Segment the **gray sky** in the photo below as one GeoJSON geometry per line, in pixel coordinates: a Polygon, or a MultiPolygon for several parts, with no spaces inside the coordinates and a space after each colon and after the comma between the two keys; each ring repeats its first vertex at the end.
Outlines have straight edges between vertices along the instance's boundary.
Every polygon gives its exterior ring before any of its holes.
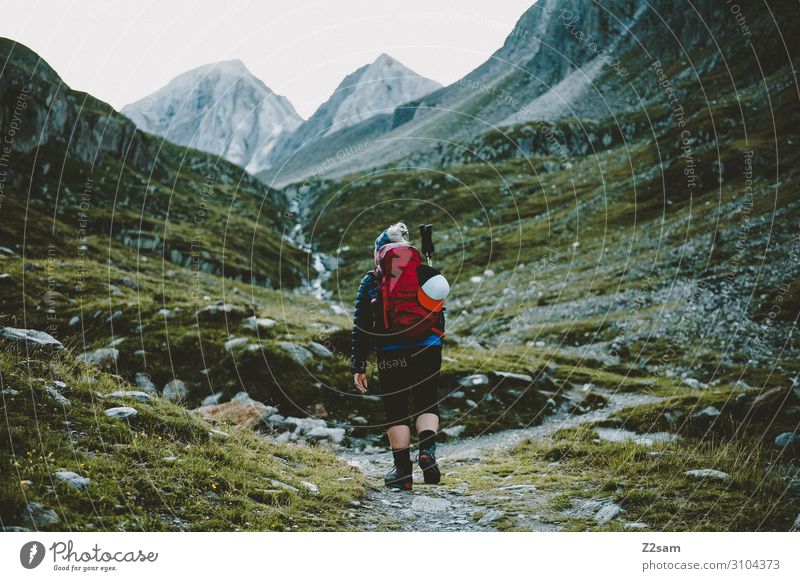
{"type": "Polygon", "coordinates": [[[0,35],[21,42],[40,54],[72,88],[88,92],[118,109],[158,89],[180,73],[203,64],[237,58],[278,94],[286,95],[305,119],[327,98],[344,76],[385,52],[420,74],[448,85],[486,60],[501,44],[520,16],[535,0],[336,0],[201,0],[197,1],[149,0],[0,0],[0,35]]]}

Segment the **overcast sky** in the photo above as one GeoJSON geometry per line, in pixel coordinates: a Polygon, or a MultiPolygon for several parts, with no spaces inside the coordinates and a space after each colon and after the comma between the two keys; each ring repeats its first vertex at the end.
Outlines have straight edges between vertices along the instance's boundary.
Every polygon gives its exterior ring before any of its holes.
{"type": "Polygon", "coordinates": [[[274,92],[287,96],[305,119],[328,97],[344,76],[385,52],[412,69],[445,85],[453,82],[486,60],[501,44],[522,14],[535,0],[287,0],[202,0],[198,1],[152,0],[0,0],[0,35],[23,43],[43,57],[72,88],[88,92],[118,109],[158,89],[179,74],[202,64],[238,58],[274,92]]]}

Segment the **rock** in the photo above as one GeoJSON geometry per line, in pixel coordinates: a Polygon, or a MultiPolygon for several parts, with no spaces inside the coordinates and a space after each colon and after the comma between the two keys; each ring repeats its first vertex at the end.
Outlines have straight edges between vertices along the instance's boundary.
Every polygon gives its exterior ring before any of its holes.
{"type": "Polygon", "coordinates": [[[325,408],[324,404],[320,403],[316,403],[311,407],[310,414],[316,417],[323,418],[327,417],[328,415],[327,409],[325,408]]]}
{"type": "Polygon", "coordinates": [[[325,420],[312,418],[299,418],[290,416],[285,419],[286,424],[294,427],[295,430],[303,433],[311,432],[310,431],[317,427],[327,428],[327,423],[325,420]]]}
{"type": "Polygon", "coordinates": [[[537,486],[530,484],[519,484],[517,485],[511,485],[502,487],[503,490],[514,491],[533,491],[537,490],[537,486]]]}
{"type": "Polygon", "coordinates": [[[466,387],[473,387],[481,385],[489,385],[489,380],[487,376],[483,374],[473,374],[459,379],[458,382],[461,386],[466,387]]]}
{"type": "Polygon", "coordinates": [[[0,246],[0,254],[11,257],[16,256],[15,252],[11,249],[7,247],[3,246],[0,246]]]}
{"type": "Polygon", "coordinates": [[[252,331],[268,330],[274,327],[278,322],[274,320],[269,318],[261,318],[254,316],[252,316],[245,319],[243,323],[244,327],[252,331]]]}
{"type": "Polygon", "coordinates": [[[450,509],[451,503],[444,499],[420,495],[413,498],[411,505],[412,512],[417,513],[423,512],[428,513],[444,512],[450,509]]]}
{"type": "Polygon", "coordinates": [[[336,443],[340,443],[343,441],[345,434],[345,430],[341,428],[329,428],[317,426],[305,433],[305,434],[308,439],[320,441],[323,440],[330,440],[336,443]]]}
{"type": "Polygon", "coordinates": [[[353,424],[355,424],[363,426],[368,424],[368,420],[362,416],[356,416],[350,419],[353,424]]]}
{"type": "Polygon", "coordinates": [[[152,394],[157,393],[157,389],[155,385],[151,380],[149,375],[141,372],[137,372],[134,379],[137,386],[141,391],[152,394]]]}
{"type": "Polygon", "coordinates": [[[59,518],[58,514],[53,510],[37,502],[28,502],[25,509],[23,510],[22,519],[23,523],[36,529],[48,526],[58,522],[59,518]]]}
{"type": "Polygon", "coordinates": [[[135,416],[139,413],[136,409],[128,406],[121,406],[119,407],[114,407],[108,409],[104,412],[106,416],[118,419],[123,419],[135,416]]]}
{"type": "Polygon", "coordinates": [[[479,519],[478,524],[484,526],[492,523],[504,516],[505,512],[500,510],[494,509],[490,509],[484,516],[479,519]]]}
{"type": "Polygon", "coordinates": [[[472,408],[474,408],[478,407],[478,405],[476,401],[470,399],[466,399],[465,402],[466,404],[472,408]]]}
{"type": "Polygon", "coordinates": [[[308,344],[308,349],[314,353],[317,356],[323,359],[333,359],[334,355],[329,349],[322,344],[313,341],[308,344]]]}
{"type": "Polygon", "coordinates": [[[362,503],[359,501],[355,500],[347,503],[348,508],[358,508],[362,507],[362,503]]]}
{"type": "Polygon", "coordinates": [[[71,471],[62,470],[54,473],[56,477],[70,486],[77,489],[82,490],[88,487],[91,482],[90,478],[83,477],[71,471]]]}
{"type": "Polygon", "coordinates": [[[226,351],[231,352],[246,347],[249,342],[249,339],[242,337],[233,338],[225,342],[223,346],[226,351]]]}
{"type": "Polygon", "coordinates": [[[231,436],[227,433],[223,431],[215,429],[211,429],[210,428],[209,433],[214,436],[222,439],[226,439],[230,437],[231,436]]]}
{"type": "Polygon", "coordinates": [[[793,400],[794,395],[791,386],[779,386],[762,392],[755,397],[749,406],[750,410],[755,414],[761,416],[772,416],[788,402],[793,400]]]}
{"type": "Polygon", "coordinates": [[[1,532],[18,532],[22,533],[26,532],[30,532],[30,529],[25,527],[17,526],[2,526],[0,529],[1,532]]]}
{"type": "Polygon", "coordinates": [[[790,530],[790,532],[800,532],[800,514],[798,514],[790,530]]]}
{"type": "Polygon", "coordinates": [[[450,397],[456,399],[461,399],[465,397],[465,393],[466,392],[458,390],[460,391],[455,391],[450,394],[450,397]]]}
{"type": "Polygon", "coordinates": [[[707,386],[698,380],[694,378],[689,377],[685,377],[683,380],[683,384],[693,389],[703,389],[707,386]]]}
{"type": "Polygon", "coordinates": [[[203,407],[210,406],[218,404],[222,396],[222,392],[218,392],[208,396],[203,399],[201,405],[203,407]]]}
{"type": "Polygon", "coordinates": [[[57,403],[65,407],[71,406],[71,401],[60,393],[53,385],[46,385],[44,389],[47,395],[53,400],[57,403]]]}
{"type": "Polygon", "coordinates": [[[775,439],[773,444],[775,448],[784,448],[789,447],[796,443],[796,442],[800,442],[800,437],[796,433],[790,432],[785,432],[778,435],[775,439]]]}
{"type": "Polygon", "coordinates": [[[0,391],[0,395],[6,397],[13,397],[17,395],[19,395],[19,391],[12,388],[7,388],[0,391]]]}
{"type": "Polygon", "coordinates": [[[132,399],[141,402],[148,402],[152,400],[151,395],[147,393],[142,391],[126,390],[119,390],[110,393],[107,397],[113,398],[124,399],[132,399]]]}
{"type": "Polygon", "coordinates": [[[455,438],[459,437],[466,429],[466,425],[455,425],[457,426],[452,426],[442,429],[441,431],[448,436],[455,438]]]}
{"type": "Polygon", "coordinates": [[[618,505],[613,503],[609,503],[604,506],[596,513],[595,512],[594,518],[597,522],[604,523],[614,519],[622,513],[623,509],[618,505]]]}
{"type": "Polygon", "coordinates": [[[312,353],[306,348],[288,341],[282,341],[277,344],[289,353],[295,361],[302,365],[304,365],[313,359],[312,353]]]}
{"type": "Polygon", "coordinates": [[[64,349],[63,345],[52,336],[44,332],[31,329],[23,329],[8,327],[4,327],[0,329],[0,339],[12,344],[19,350],[31,351],[40,350],[48,352],[60,351],[64,349]]]}
{"type": "Polygon", "coordinates": [[[189,391],[185,383],[181,380],[177,379],[173,379],[164,386],[162,393],[162,395],[167,401],[178,402],[184,401],[188,397],[189,391]]]}
{"type": "Polygon", "coordinates": [[[162,308],[157,311],[156,314],[165,318],[166,319],[170,319],[175,317],[175,315],[171,310],[166,308],[162,308]]]}
{"type": "Polygon", "coordinates": [[[79,315],[74,315],[70,320],[68,324],[70,327],[74,327],[78,325],[81,321],[81,319],[79,315]]]}
{"type": "Polygon", "coordinates": [[[278,409],[253,400],[244,401],[240,400],[235,401],[225,403],[199,407],[192,411],[207,420],[223,422],[231,424],[253,428],[266,423],[269,417],[275,413],[278,409]]]}
{"type": "Polygon", "coordinates": [[[708,478],[724,480],[729,478],[729,475],[726,473],[718,470],[712,469],[697,469],[693,470],[685,471],[684,475],[693,477],[702,478],[708,478]]]}
{"type": "Polygon", "coordinates": [[[246,391],[240,391],[233,396],[230,401],[235,402],[254,402],[257,400],[253,400],[246,391]]]}
{"type": "Polygon", "coordinates": [[[231,304],[225,303],[216,303],[218,304],[207,305],[198,311],[198,317],[206,319],[211,319],[236,315],[238,316],[242,314],[242,310],[231,304]]]}
{"type": "Polygon", "coordinates": [[[278,480],[273,479],[269,483],[274,487],[279,488],[285,490],[296,493],[300,492],[298,488],[295,487],[278,480]]]}
{"type": "Polygon", "coordinates": [[[135,279],[125,276],[127,277],[123,277],[122,282],[123,285],[133,289],[138,290],[140,287],[139,283],[135,279]]]}
{"type": "Polygon", "coordinates": [[[119,317],[123,315],[123,313],[121,310],[117,310],[112,313],[112,314],[108,316],[105,320],[106,323],[110,323],[112,322],[119,317]]]}
{"type": "Polygon", "coordinates": [[[692,417],[699,418],[712,418],[716,417],[720,415],[720,411],[716,407],[712,406],[708,406],[693,414],[692,417]]]}
{"type": "Polygon", "coordinates": [[[533,383],[533,377],[529,375],[525,374],[511,372],[499,371],[494,371],[490,374],[500,380],[513,380],[516,382],[522,382],[528,384],[533,383]]]}
{"type": "Polygon", "coordinates": [[[310,495],[317,496],[321,493],[320,492],[319,488],[314,484],[306,481],[300,481],[299,484],[304,488],[309,491],[310,495]]]}
{"type": "Polygon", "coordinates": [[[119,350],[115,348],[101,348],[89,353],[89,352],[78,355],[77,360],[92,366],[104,369],[113,369],[117,362],[119,355],[119,350]]]}
{"type": "Polygon", "coordinates": [[[271,414],[267,419],[267,421],[271,423],[280,424],[284,423],[284,422],[286,418],[283,416],[279,414],[271,414]]]}

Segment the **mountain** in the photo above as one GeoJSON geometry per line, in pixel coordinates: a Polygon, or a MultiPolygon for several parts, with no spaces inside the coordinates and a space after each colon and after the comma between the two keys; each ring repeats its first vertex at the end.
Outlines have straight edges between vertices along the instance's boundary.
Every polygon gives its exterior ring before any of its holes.
{"type": "Polygon", "coordinates": [[[442,87],[439,83],[421,76],[384,52],[373,62],[363,66],[345,77],[327,101],[319,107],[313,115],[293,132],[284,133],[270,154],[266,166],[276,166],[289,158],[296,152],[307,147],[317,141],[367,120],[389,114],[399,105],[419,98],[442,87]]]}
{"type": "Polygon", "coordinates": [[[0,245],[28,258],[53,257],[107,260],[113,256],[135,270],[138,256],[158,258],[178,266],[187,266],[202,274],[211,273],[264,286],[300,286],[307,254],[282,238],[284,226],[279,218],[285,199],[234,164],[207,153],[181,147],[138,130],[132,122],[105,103],[68,87],[51,67],[29,49],[9,39],[0,39],[0,62],[4,63],[0,83],[0,125],[13,127],[13,145],[3,161],[2,218],[0,222],[0,245]]]}
{"type": "MultiPolygon", "coordinates": [[[[486,62],[453,84],[349,128],[349,133],[335,134],[304,146],[278,170],[268,170],[259,177],[281,187],[311,177],[336,177],[397,164],[443,166],[453,158],[479,160],[470,151],[470,143],[500,128],[577,118],[584,120],[610,119],[640,109],[642,103],[657,102],[664,95],[650,68],[657,58],[671,66],[681,67],[685,76],[703,75],[720,67],[738,71],[752,49],[760,52],[765,69],[770,70],[783,50],[793,50],[796,43],[790,35],[760,39],[760,45],[751,45],[734,17],[721,28],[714,21],[728,16],[725,8],[709,0],[694,3],[692,15],[677,10],[667,1],[645,2],[638,0],[539,0],[523,14],[504,43],[486,62]],[[729,46],[736,59],[719,54],[718,42],[708,31],[723,29],[740,41],[729,46]],[[331,164],[324,161],[340,149],[352,152],[331,164]]],[[[761,11],[752,15],[745,29],[764,24],[769,15],[761,11]]],[[[785,2],[775,2],[776,12],[783,12],[785,2]]]]}
{"type": "Polygon", "coordinates": [[[286,97],[277,95],[251,74],[240,60],[231,60],[199,67],[182,74],[154,93],[123,108],[122,113],[132,120],[140,130],[164,137],[177,144],[219,155],[253,173],[265,168],[262,161],[268,157],[279,136],[296,128],[302,120],[286,97]]]}

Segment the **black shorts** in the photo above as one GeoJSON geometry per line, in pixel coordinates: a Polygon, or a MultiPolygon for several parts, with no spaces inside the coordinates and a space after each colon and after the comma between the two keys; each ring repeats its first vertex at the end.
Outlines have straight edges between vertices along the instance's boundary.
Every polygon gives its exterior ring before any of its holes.
{"type": "Polygon", "coordinates": [[[387,425],[408,425],[411,418],[427,412],[439,416],[438,401],[438,391],[442,358],[442,346],[424,346],[418,347],[378,351],[378,372],[381,396],[384,407],[387,425]],[[409,399],[413,400],[413,411],[409,406],[409,399]]]}

